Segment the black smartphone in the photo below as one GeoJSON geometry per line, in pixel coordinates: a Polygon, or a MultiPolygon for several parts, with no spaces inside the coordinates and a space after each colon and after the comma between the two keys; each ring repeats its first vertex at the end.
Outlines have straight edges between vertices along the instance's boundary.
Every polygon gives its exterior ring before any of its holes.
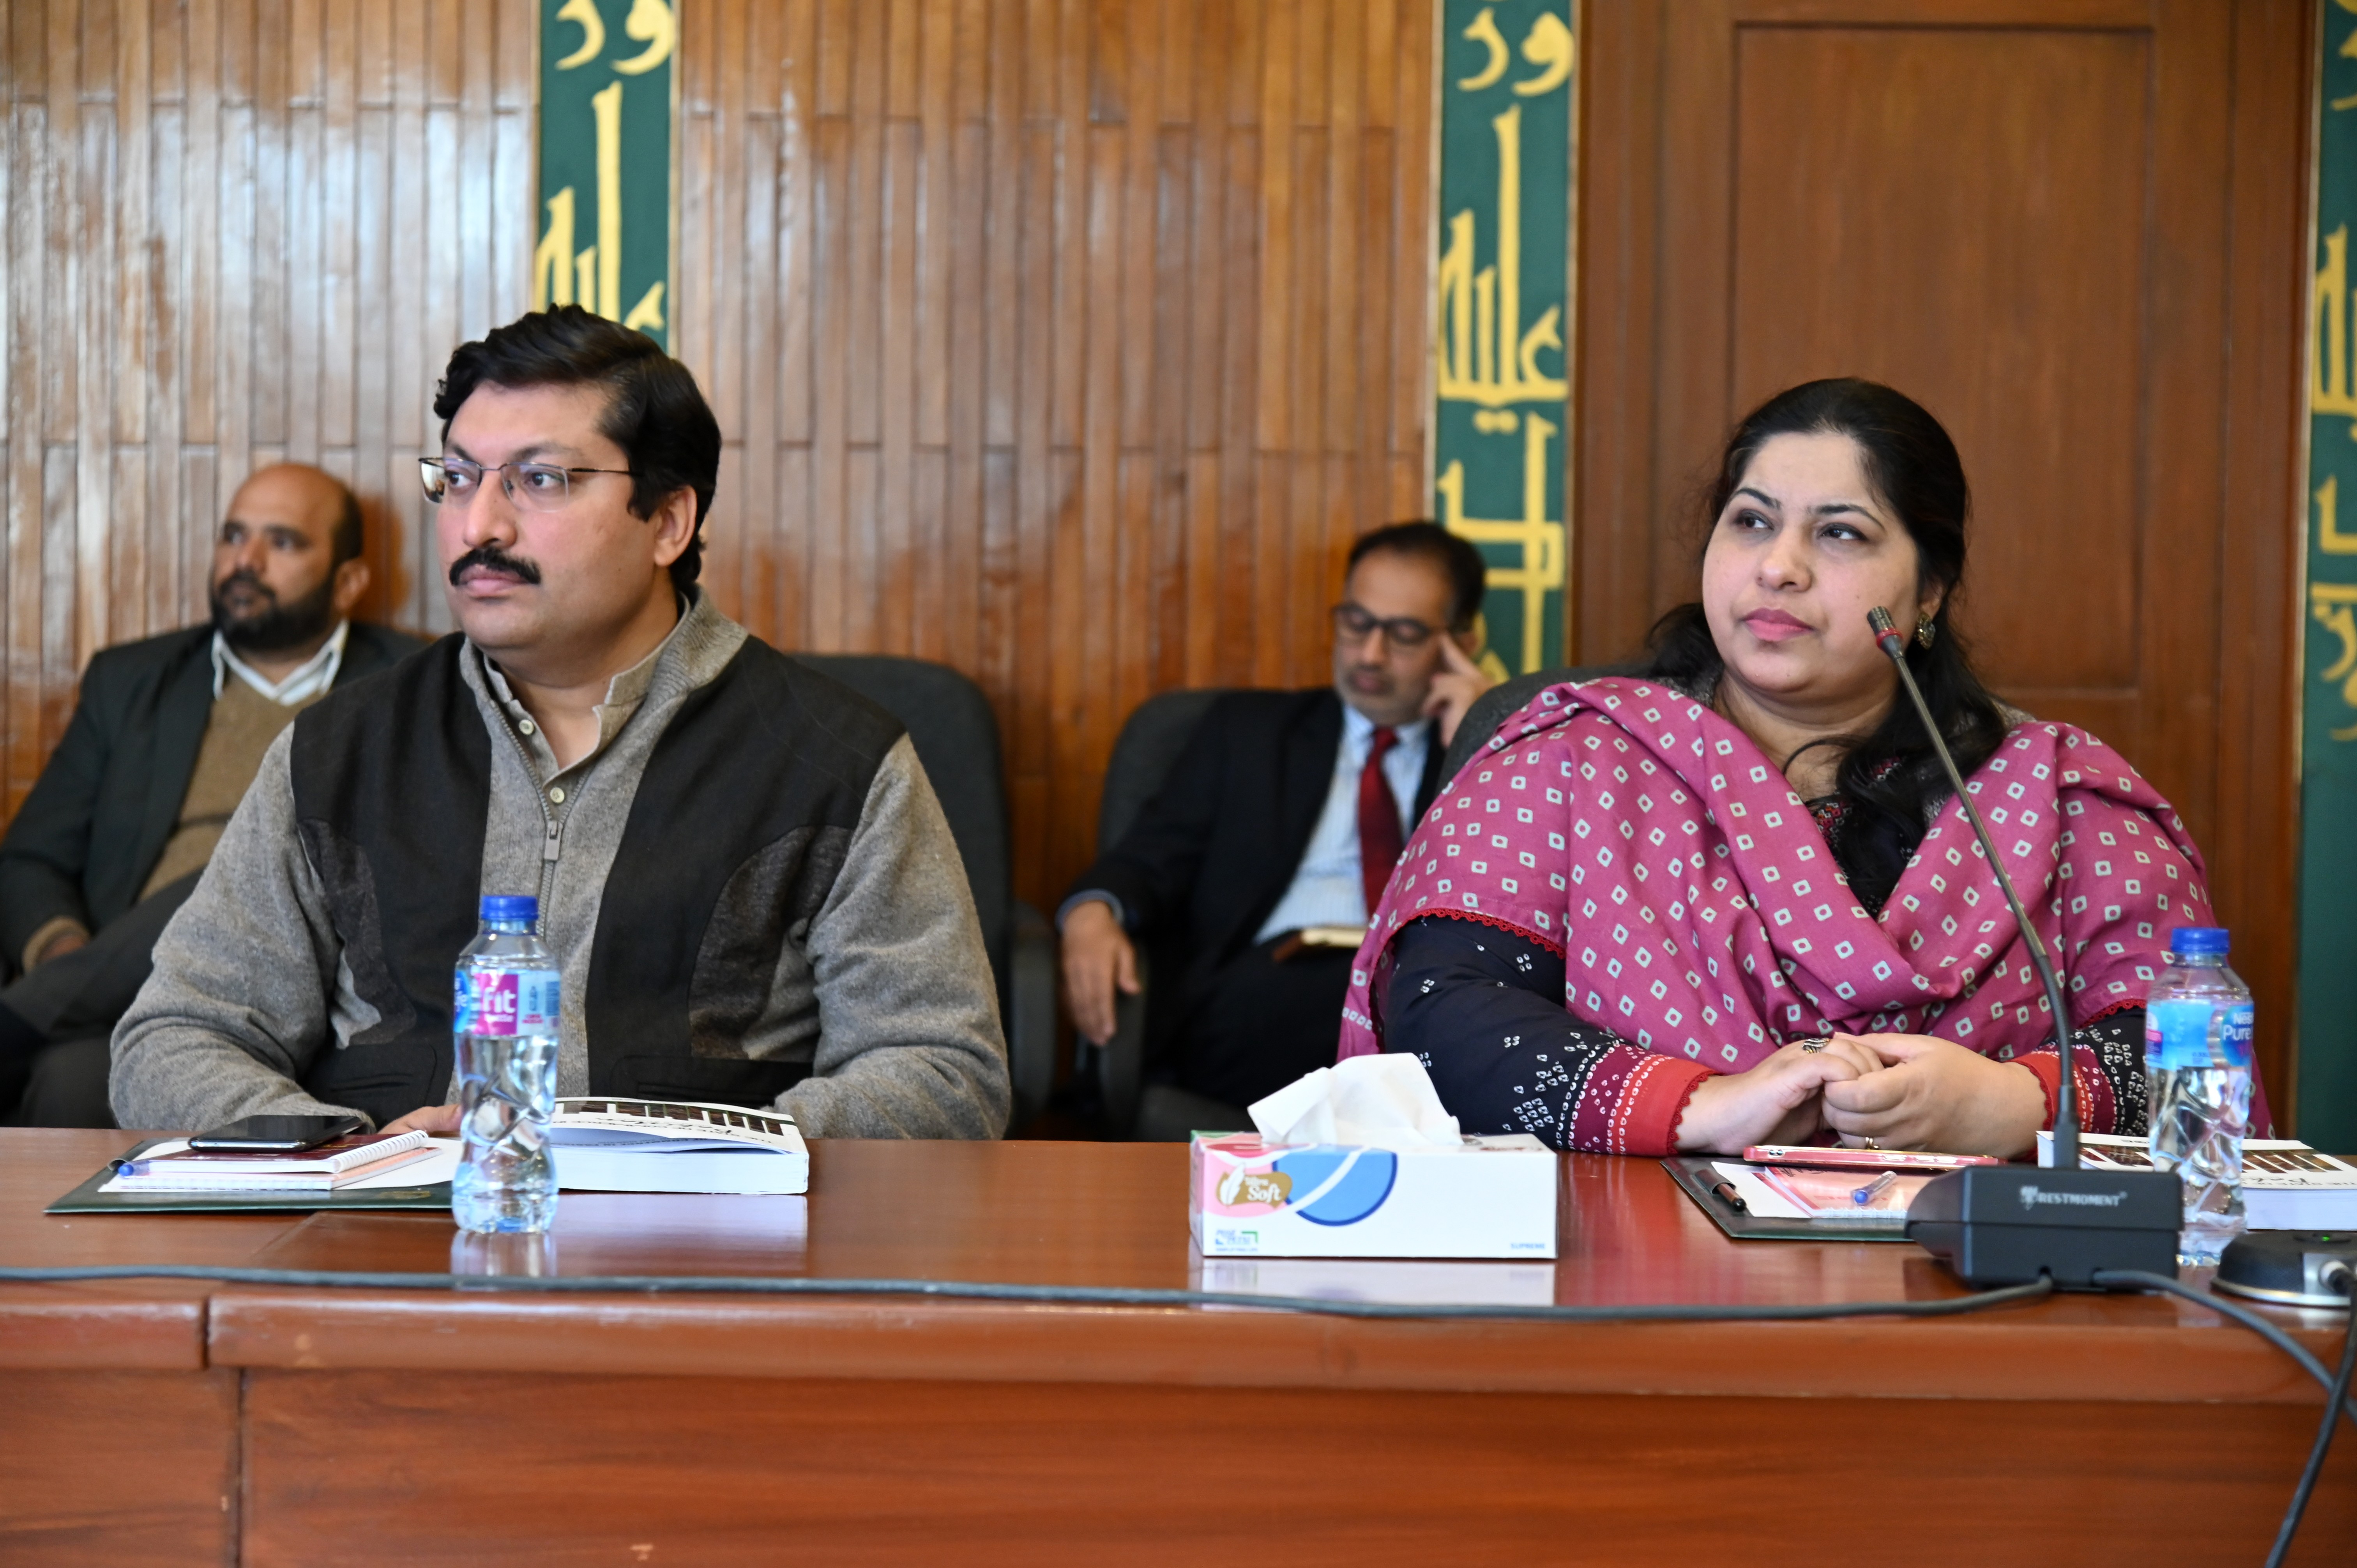
{"type": "Polygon", "coordinates": [[[210,1152],[300,1152],[364,1131],[366,1123],[358,1116],[308,1115],[254,1115],[193,1135],[188,1143],[190,1150],[210,1152]]]}

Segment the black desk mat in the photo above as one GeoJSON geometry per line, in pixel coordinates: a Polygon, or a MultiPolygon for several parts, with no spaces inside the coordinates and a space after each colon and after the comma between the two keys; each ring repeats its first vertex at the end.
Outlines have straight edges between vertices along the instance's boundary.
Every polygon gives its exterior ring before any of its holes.
{"type": "Polygon", "coordinates": [[[1714,1158],[1705,1156],[1672,1156],[1660,1161],[1681,1188],[1731,1240],[1904,1242],[1910,1240],[1902,1227],[1847,1224],[1829,1221],[1807,1221],[1760,1217],[1734,1209],[1711,1188],[1723,1179],[1713,1168],[1714,1158]]]}
{"type": "MultiPolygon", "coordinates": [[[[111,1161],[80,1185],[48,1206],[46,1214],[154,1213],[307,1212],[332,1209],[353,1209],[449,1211],[452,1188],[447,1181],[409,1187],[383,1187],[338,1193],[262,1192],[104,1194],[99,1190],[115,1173],[111,1161]]],[[[165,1139],[145,1140],[122,1158],[134,1158],[165,1139]]]]}

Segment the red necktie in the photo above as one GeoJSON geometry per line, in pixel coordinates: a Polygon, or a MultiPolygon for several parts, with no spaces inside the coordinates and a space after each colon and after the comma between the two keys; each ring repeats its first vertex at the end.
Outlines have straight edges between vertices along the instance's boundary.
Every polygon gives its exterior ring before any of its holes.
{"type": "Polygon", "coordinates": [[[1388,880],[1404,850],[1404,836],[1396,798],[1385,775],[1382,763],[1398,738],[1392,727],[1374,728],[1369,753],[1361,775],[1358,798],[1358,824],[1361,858],[1361,873],[1367,909],[1371,919],[1377,908],[1388,880]]]}

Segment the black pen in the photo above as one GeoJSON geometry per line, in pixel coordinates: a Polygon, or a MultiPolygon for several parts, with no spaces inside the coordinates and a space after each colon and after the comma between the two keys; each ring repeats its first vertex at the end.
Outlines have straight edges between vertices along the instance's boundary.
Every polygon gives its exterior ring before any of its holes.
{"type": "Polygon", "coordinates": [[[1711,1191],[1725,1201],[1732,1209],[1739,1213],[1748,1213],[1748,1205],[1732,1182],[1722,1180],[1712,1187],[1711,1191]]]}

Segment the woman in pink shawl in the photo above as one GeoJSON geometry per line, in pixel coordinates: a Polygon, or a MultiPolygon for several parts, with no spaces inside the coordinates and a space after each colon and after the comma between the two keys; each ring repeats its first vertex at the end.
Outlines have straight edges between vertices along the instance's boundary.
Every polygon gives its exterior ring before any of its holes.
{"type": "Polygon", "coordinates": [[[1812,1141],[2022,1156],[2050,1120],[2060,1069],[2053,1021],[2020,932],[1867,618],[1878,606],[1915,630],[1907,656],[2032,917],[2062,966],[2083,1126],[2136,1134],[2146,1127],[2141,1005],[2172,929],[2212,922],[2200,854],[2173,810],[2115,753],[2084,731],[2004,709],[1976,679],[1948,622],[1964,573],[1969,490],[1953,443],[1929,413],[1889,387],[1840,379],[1782,392],[1747,418],[1730,441],[1715,488],[1698,601],[1665,617],[1639,672],[1548,689],[1510,719],[1436,800],[1408,845],[1359,953],[1344,1013],[1341,1052],[1412,1051],[1468,1132],[1532,1132],[1558,1148],[1654,1155],[1812,1141]]]}

